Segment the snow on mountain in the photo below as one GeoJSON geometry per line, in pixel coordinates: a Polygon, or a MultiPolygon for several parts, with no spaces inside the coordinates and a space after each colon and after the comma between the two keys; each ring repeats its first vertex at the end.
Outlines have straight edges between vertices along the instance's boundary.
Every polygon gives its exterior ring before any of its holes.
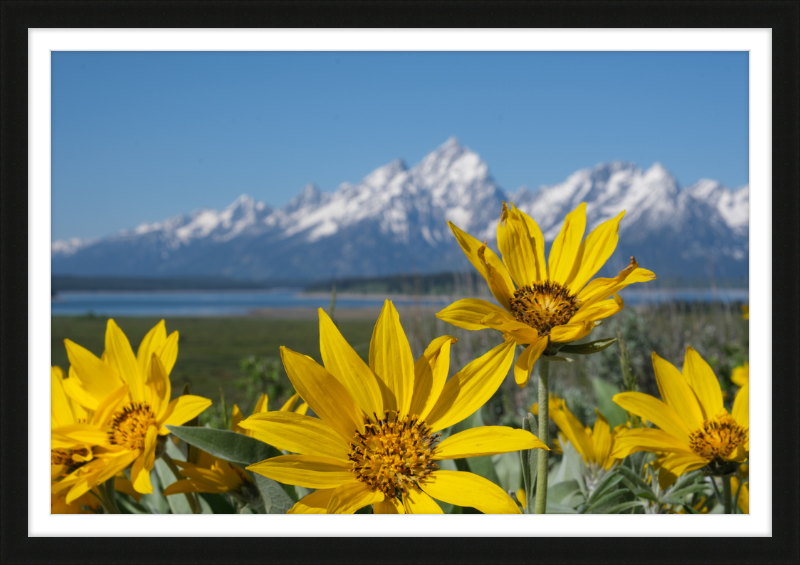
{"type": "Polygon", "coordinates": [[[731,191],[714,181],[702,180],[683,191],[665,167],[657,163],[644,171],[630,163],[614,162],[575,172],[561,184],[508,194],[491,178],[487,164],[474,152],[452,138],[410,169],[399,159],[376,169],[357,184],[346,183],[328,194],[309,184],[283,208],[275,209],[244,194],[222,211],[203,209],[155,223],[147,223],[104,239],[90,241],[70,240],[53,242],[51,249],[53,273],[93,275],[102,274],[153,276],[204,274],[262,278],[305,279],[412,272],[430,272],[465,268],[465,260],[446,223],[448,219],[479,239],[494,240],[502,201],[511,201],[538,221],[548,242],[555,238],[566,214],[582,202],[587,202],[587,228],[591,228],[627,209],[620,227],[620,263],[627,263],[627,255],[636,253],[642,263],[655,268],[649,257],[669,273],[698,278],[711,263],[720,275],[739,276],[747,272],[749,209],[749,186],[731,191]]]}

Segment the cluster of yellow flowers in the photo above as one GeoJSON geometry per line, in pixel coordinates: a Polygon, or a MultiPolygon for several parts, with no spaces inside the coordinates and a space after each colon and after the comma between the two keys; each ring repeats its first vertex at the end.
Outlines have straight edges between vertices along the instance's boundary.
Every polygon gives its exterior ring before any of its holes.
{"type": "MultiPolygon", "coordinates": [[[[322,366],[303,354],[284,347],[279,351],[288,377],[297,392],[278,411],[269,411],[265,394],[247,419],[235,405],[230,431],[265,443],[284,453],[245,466],[193,446],[187,461],[169,461],[181,478],[167,487],[162,494],[226,493],[247,504],[258,494],[253,473],[287,485],[312,490],[296,502],[288,513],[352,513],[371,505],[374,513],[442,513],[437,501],[490,513],[519,513],[526,501],[517,494],[518,502],[493,482],[472,472],[440,469],[440,461],[539,449],[536,512],[545,512],[549,451],[560,453],[567,441],[575,448],[592,474],[593,486],[631,454],[642,451],[655,452],[659,486],[666,489],[679,475],[702,468],[711,476],[735,477],[740,507],[749,500],[740,466],[749,453],[748,366],[736,370],[732,380],[741,387],[729,412],[725,409],[720,384],[708,364],[689,346],[682,372],[653,352],[653,363],[662,400],[637,392],[618,393],[613,400],[626,411],[655,427],[611,426],[598,410],[594,429],[586,428],[548,388],[548,363],[581,347],[584,354],[609,345],[571,345],[625,305],[617,293],[628,285],[655,279],[654,273],[639,267],[634,258],[616,277],[592,279],[615,251],[622,214],[601,224],[583,239],[586,225],[585,203],[568,215],[546,261],[543,235],[535,221],[512,205],[504,206],[496,232],[501,259],[483,243],[449,224],[465,254],[486,281],[498,304],[476,299],[459,300],[437,314],[440,319],[467,330],[493,329],[502,333],[503,342],[450,376],[450,350],[457,340],[447,335],[436,338],[415,361],[395,306],[387,300],[374,328],[367,363],[355,352],[323,309],[318,311],[322,366]],[[446,435],[448,429],[476,412],[495,394],[512,367],[516,384],[525,388],[537,360],[540,364],[539,401],[531,410],[539,416],[538,437],[527,430],[501,426],[482,426],[446,435]],[[560,440],[549,447],[549,419],[558,426],[560,440]],[[516,345],[524,346],[515,364],[516,345]]],[[[154,490],[149,476],[157,458],[166,456],[169,427],[189,423],[211,404],[211,400],[186,394],[173,398],[169,376],[178,355],[178,333],[167,334],[163,320],[145,336],[135,356],[128,340],[113,320],[108,321],[104,354],[99,358],[70,340],[65,341],[70,364],[68,374],[53,366],[51,377],[51,487],[53,512],[116,511],[115,489],[136,499],[154,490]]]]}

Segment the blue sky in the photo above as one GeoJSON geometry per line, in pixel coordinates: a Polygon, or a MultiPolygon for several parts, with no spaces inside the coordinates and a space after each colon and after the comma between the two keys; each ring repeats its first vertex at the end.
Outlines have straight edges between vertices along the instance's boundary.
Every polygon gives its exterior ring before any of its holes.
{"type": "Polygon", "coordinates": [[[686,187],[701,178],[713,178],[733,188],[748,183],[748,56],[747,52],[521,53],[296,53],[264,53],[53,52],[52,59],[52,238],[97,237],[202,207],[223,208],[244,192],[279,207],[310,182],[329,192],[345,181],[357,182],[375,168],[399,157],[412,165],[452,135],[482,156],[499,185],[508,190],[558,183],[578,169],[613,160],[633,161],[645,169],[658,160],[686,187]]]}

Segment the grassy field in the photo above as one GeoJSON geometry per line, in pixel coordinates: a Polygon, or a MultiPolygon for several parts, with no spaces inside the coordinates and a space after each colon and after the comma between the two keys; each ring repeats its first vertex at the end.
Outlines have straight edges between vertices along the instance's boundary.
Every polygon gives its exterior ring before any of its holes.
{"type": "MultiPolygon", "coordinates": [[[[167,321],[167,331],[180,331],[178,360],[172,373],[173,391],[179,393],[184,383],[190,383],[192,392],[213,399],[216,410],[222,388],[229,411],[232,402],[238,402],[243,410],[254,402],[261,381],[249,379],[239,362],[248,357],[279,359],[279,347],[283,345],[320,361],[318,323],[313,312],[306,312],[288,319],[259,317],[213,318],[172,318],[167,321]]],[[[654,351],[680,368],[686,346],[691,344],[712,365],[724,388],[729,387],[731,370],[748,358],[748,322],[742,319],[738,305],[679,304],[673,303],[659,306],[629,307],[593,331],[586,341],[621,335],[629,351],[631,369],[638,379],[638,389],[658,396],[650,355],[654,351]]],[[[587,357],[576,356],[571,363],[552,363],[551,390],[567,399],[570,409],[588,425],[594,421],[593,380],[599,379],[619,389],[623,385],[618,343],[598,354],[587,357]]],[[[442,335],[452,335],[459,340],[452,350],[451,374],[502,341],[500,333],[488,330],[469,332],[438,321],[429,309],[408,308],[400,311],[401,320],[415,355],[419,355],[433,338],[442,335]]],[[[99,355],[103,352],[106,319],[97,317],[53,317],[51,340],[52,363],[65,368],[69,365],[63,341],[66,337],[99,355]]],[[[487,423],[515,423],[536,398],[535,374],[527,388],[519,389],[510,377],[483,412],[487,423]]],[[[337,311],[337,324],[345,337],[363,359],[368,360],[370,338],[378,311],[337,311]]],[[[117,322],[129,338],[135,350],[145,333],[158,322],[158,318],[116,318],[117,322]]],[[[290,393],[283,369],[278,362],[276,378],[280,384],[278,394],[271,394],[270,406],[275,408],[290,393]]]]}
{"type": "MultiPolygon", "coordinates": [[[[167,332],[179,331],[179,355],[171,376],[174,391],[179,393],[184,383],[190,383],[191,392],[217,400],[221,386],[228,400],[241,401],[241,392],[233,382],[243,374],[239,364],[240,360],[252,355],[260,357],[280,357],[279,349],[281,345],[310,356],[320,362],[318,322],[307,319],[277,320],[272,319],[239,317],[235,318],[172,318],[167,320],[167,332]]],[[[106,319],[98,317],[67,317],[53,316],[52,320],[51,341],[52,364],[67,368],[69,363],[63,341],[67,337],[99,356],[103,353],[106,319]]],[[[345,337],[362,357],[367,358],[374,321],[344,320],[338,324],[345,337]]],[[[129,339],[135,352],[143,336],[158,322],[159,318],[136,318],[115,318],[129,339]]]]}

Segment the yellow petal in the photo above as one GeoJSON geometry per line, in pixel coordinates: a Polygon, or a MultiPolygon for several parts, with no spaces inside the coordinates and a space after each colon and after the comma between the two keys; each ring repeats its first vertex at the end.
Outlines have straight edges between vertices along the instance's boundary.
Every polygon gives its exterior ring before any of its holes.
{"type": "Polygon", "coordinates": [[[290,350],[285,347],[281,347],[281,355],[287,374],[295,389],[309,405],[316,415],[348,442],[351,440],[356,430],[363,432],[364,421],[363,414],[349,393],[340,382],[326,370],[311,359],[303,355],[290,350]]]}
{"type": "Polygon", "coordinates": [[[587,322],[572,323],[552,328],[550,335],[550,339],[552,342],[563,343],[567,343],[581,339],[589,334],[594,327],[594,321],[585,321],[587,322]]]}
{"type": "Polygon", "coordinates": [[[138,503],[142,495],[134,489],[131,481],[125,478],[121,478],[125,475],[123,475],[116,477],[114,485],[116,491],[125,494],[132,497],[138,503]]]}
{"type": "Polygon", "coordinates": [[[520,209],[514,209],[527,225],[529,235],[533,244],[536,261],[538,268],[537,280],[543,281],[548,279],[547,266],[545,255],[545,247],[544,238],[541,229],[531,217],[520,209]]]}
{"type": "Polygon", "coordinates": [[[611,455],[617,459],[621,459],[633,453],[642,451],[692,454],[687,443],[682,443],[673,436],[661,430],[650,428],[637,428],[629,430],[615,439],[613,450],[611,455]]]}
{"type": "Polygon", "coordinates": [[[330,499],[327,510],[327,514],[351,514],[363,507],[372,504],[378,503],[384,500],[384,496],[382,492],[378,490],[373,491],[371,487],[364,483],[356,481],[343,484],[335,489],[330,499]]]}
{"type": "Polygon", "coordinates": [[[355,481],[354,475],[350,472],[350,465],[341,461],[325,457],[302,455],[286,455],[276,457],[248,466],[247,470],[264,476],[285,484],[317,489],[335,488],[343,484],[355,481]]]}
{"type": "Polygon", "coordinates": [[[617,394],[613,398],[614,402],[627,411],[653,423],[659,428],[673,436],[682,443],[688,446],[691,430],[677,412],[663,402],[649,395],[638,392],[626,392],[617,394]]]}
{"type": "Polygon", "coordinates": [[[749,429],[749,384],[745,384],[738,392],[735,398],[731,415],[738,425],[745,429],[749,429]]]}
{"type": "Polygon", "coordinates": [[[137,402],[147,401],[144,394],[144,374],[139,372],[139,365],[127,337],[112,319],[108,319],[105,341],[105,352],[108,363],[129,386],[132,399],[137,402]]]}
{"type": "MultiPolygon", "coordinates": [[[[411,404],[414,385],[414,361],[408,341],[401,325],[397,311],[390,300],[386,300],[380,316],[374,328],[370,344],[369,361],[369,366],[383,384],[381,388],[383,399],[384,410],[397,410],[400,414],[407,415],[411,404]]],[[[370,392],[369,398],[373,399],[370,392]]]]}
{"type": "Polygon", "coordinates": [[[349,448],[347,443],[332,429],[319,419],[297,414],[293,412],[267,412],[253,415],[238,424],[243,428],[253,432],[253,437],[279,449],[301,454],[327,457],[343,461],[348,461],[349,448]]]}
{"type": "Polygon", "coordinates": [[[166,341],[167,336],[165,326],[165,321],[162,320],[148,332],[140,344],[136,356],[139,367],[140,374],[147,375],[147,371],[149,363],[153,354],[158,352],[163,346],[166,341]]]}
{"type": "Polygon", "coordinates": [[[592,438],[586,431],[584,427],[571,412],[567,408],[563,402],[561,407],[550,414],[550,418],[555,422],[559,429],[563,434],[583,457],[586,461],[592,461],[596,460],[592,438]]]}
{"type": "Polygon", "coordinates": [[[578,256],[586,224],[586,203],[581,203],[578,207],[567,215],[563,225],[551,248],[548,264],[549,280],[564,284],[566,283],[578,256]]]}
{"type": "Polygon", "coordinates": [[[732,495],[735,497],[738,491],[738,506],[743,514],[749,514],[749,491],[747,483],[742,484],[740,489],[740,482],[739,478],[735,476],[731,478],[732,495]]]}
{"type": "Polygon", "coordinates": [[[582,289],[578,294],[578,298],[582,304],[582,308],[586,308],[599,301],[607,299],[627,286],[634,283],[651,281],[656,279],[655,274],[645,269],[638,268],[638,264],[632,256],[630,264],[613,278],[598,278],[593,280],[582,289]]]}
{"type": "Polygon", "coordinates": [[[517,344],[529,344],[537,342],[539,339],[538,331],[524,323],[517,321],[509,312],[503,311],[499,313],[495,312],[489,314],[482,319],[481,323],[486,326],[501,332],[506,336],[512,337],[517,344]]]}
{"type": "Polygon", "coordinates": [[[170,432],[163,427],[168,425],[175,426],[179,426],[196,417],[212,404],[212,400],[193,395],[183,395],[171,401],[160,423],[162,435],[170,432]]]}
{"type": "Polygon", "coordinates": [[[510,368],[513,361],[515,345],[513,341],[506,341],[466,366],[446,383],[439,398],[430,413],[427,420],[433,431],[438,431],[459,422],[469,416],[489,400],[501,385],[510,368]]]}
{"type": "Polygon", "coordinates": [[[74,423],[74,418],[72,408],[63,386],[64,376],[63,370],[58,367],[53,366],[51,369],[51,418],[53,423],[56,427],[61,426],[65,426],[74,423]]]}
{"type": "Polygon", "coordinates": [[[453,223],[448,221],[449,225],[466,256],[479,273],[483,276],[499,304],[507,308],[508,300],[514,289],[511,277],[499,257],[478,240],[459,229],[453,223]],[[491,268],[491,273],[487,271],[487,266],[491,268]]]}
{"type": "Polygon", "coordinates": [[[624,303],[620,296],[615,294],[612,299],[597,302],[587,307],[581,307],[574,316],[570,319],[570,323],[575,323],[589,321],[591,322],[607,318],[621,311],[624,307],[624,303]]]}
{"type": "Polygon", "coordinates": [[[528,431],[502,426],[483,426],[466,430],[452,435],[443,441],[436,447],[432,458],[435,460],[452,459],[490,455],[532,449],[549,449],[539,439],[528,431]]]}
{"type": "Polygon", "coordinates": [[[304,402],[294,411],[296,414],[305,415],[307,412],[308,408],[308,404],[304,402]]]}
{"type": "Polygon", "coordinates": [[[661,396],[665,403],[674,409],[677,414],[681,417],[690,430],[697,430],[703,426],[703,415],[697,397],[685,378],[676,367],[653,352],[652,358],[656,379],[661,396]]]}
{"type": "Polygon", "coordinates": [[[169,496],[177,494],[193,493],[198,492],[208,492],[205,490],[201,490],[191,480],[179,480],[166,487],[163,491],[163,496],[169,496]]]}
{"type": "Polygon", "coordinates": [[[155,426],[150,426],[147,431],[144,451],[136,460],[133,465],[131,472],[131,479],[135,489],[139,492],[145,494],[152,493],[152,486],[150,480],[150,471],[153,469],[155,460],[155,453],[158,431],[155,426]]]}
{"type": "Polygon", "coordinates": [[[307,495],[298,501],[286,514],[326,514],[328,505],[331,497],[335,490],[334,488],[317,490],[307,495]]]}
{"type": "Polygon", "coordinates": [[[734,368],[731,376],[731,381],[739,387],[743,387],[744,385],[749,383],[749,362],[745,361],[743,365],[738,367],[734,368]]]}
{"type": "Polygon", "coordinates": [[[116,391],[107,396],[99,405],[92,418],[92,423],[94,426],[105,427],[111,419],[114,414],[117,410],[121,409],[120,405],[124,403],[127,397],[129,385],[123,385],[116,391]]]}
{"type": "Polygon", "coordinates": [[[531,372],[537,360],[547,347],[548,341],[548,337],[540,337],[536,342],[528,346],[519,357],[514,366],[514,374],[517,385],[523,388],[527,385],[531,372]]]}
{"type": "Polygon", "coordinates": [[[79,423],[52,429],[51,435],[63,436],[63,443],[54,445],[53,448],[63,448],[69,445],[78,445],[82,444],[89,445],[103,445],[107,443],[108,436],[104,429],[89,424],[79,423]],[[68,443],[67,438],[70,440],[68,443]]]}
{"type": "Polygon", "coordinates": [[[541,280],[542,266],[538,264],[538,259],[535,249],[536,244],[529,233],[527,224],[512,204],[510,210],[504,201],[503,207],[497,228],[497,236],[498,246],[504,262],[513,280],[518,287],[529,285],[541,280]]]}
{"type": "Polygon", "coordinates": [[[151,359],[148,365],[148,370],[145,388],[146,398],[155,414],[160,418],[166,409],[171,396],[171,383],[166,369],[160,357],[156,354],[152,354],[151,359]]]}
{"type": "Polygon", "coordinates": [[[369,367],[346,341],[338,329],[327,314],[320,307],[319,315],[320,349],[325,368],[342,383],[365,414],[383,414],[383,403],[381,390],[375,377],[369,367]]]}
{"type": "Polygon", "coordinates": [[[683,370],[683,375],[698,398],[704,419],[710,419],[715,417],[724,409],[721,389],[717,378],[709,365],[691,346],[687,346],[683,370]]]}
{"type": "Polygon", "coordinates": [[[433,340],[415,364],[415,383],[410,410],[410,414],[419,416],[421,420],[425,419],[439,397],[449,374],[450,356],[450,344],[457,342],[453,336],[442,336],[433,340]]]}
{"type": "MultiPolygon", "coordinates": [[[[268,394],[262,394],[259,398],[251,414],[256,414],[266,412],[268,411],[268,394]]],[[[282,410],[290,410],[299,397],[296,393],[290,397],[281,409],[282,410]],[[289,406],[287,409],[287,404],[289,406]]]]}
{"type": "Polygon", "coordinates": [[[577,269],[573,268],[574,276],[566,282],[573,293],[579,291],[603,266],[615,249],[618,241],[618,231],[620,221],[625,214],[623,210],[619,215],[597,226],[586,238],[578,254],[581,258],[580,264],[576,264],[577,269]]]}
{"type": "Polygon", "coordinates": [[[480,330],[489,327],[482,323],[482,319],[491,314],[496,314],[502,316],[506,311],[502,308],[496,305],[480,299],[463,299],[455,302],[436,314],[437,318],[442,320],[455,326],[470,330],[480,330]]]}
{"type": "Polygon", "coordinates": [[[685,473],[704,467],[708,463],[693,453],[688,454],[678,453],[671,453],[662,460],[658,478],[660,488],[665,489],[674,483],[677,477],[685,473]]]}
{"type": "Polygon", "coordinates": [[[244,428],[240,428],[239,425],[244,419],[244,417],[238,405],[234,404],[232,410],[230,426],[231,431],[239,433],[246,434],[246,430],[244,428]]]}
{"type": "Polygon", "coordinates": [[[599,410],[595,408],[597,418],[591,436],[594,449],[595,461],[604,468],[609,457],[611,448],[611,431],[609,423],[599,410]]]}
{"type": "Polygon", "coordinates": [[[169,335],[157,354],[163,364],[165,370],[165,374],[169,376],[177,359],[178,349],[179,333],[176,331],[169,335]]]}
{"type": "MultiPolygon", "coordinates": [[[[99,359],[89,351],[66,338],[64,341],[71,366],[71,374],[73,367],[81,386],[92,400],[91,404],[84,404],[88,398],[76,392],[74,398],[83,404],[86,408],[94,410],[103,398],[125,384],[113,368],[99,359]]],[[[72,397],[72,386],[79,383],[71,383],[71,378],[64,381],[65,388],[72,397]]]]}
{"type": "Polygon", "coordinates": [[[433,472],[425,482],[420,484],[423,491],[433,498],[452,504],[464,507],[473,507],[485,514],[519,514],[520,510],[515,502],[501,488],[485,478],[468,472],[438,470],[433,472]]]}
{"type": "Polygon", "coordinates": [[[373,514],[405,514],[404,505],[395,498],[384,498],[383,502],[373,503],[373,514]]]}
{"type": "Polygon", "coordinates": [[[514,293],[514,287],[506,268],[499,260],[495,254],[484,243],[478,250],[478,259],[483,262],[485,271],[485,276],[490,290],[497,301],[504,308],[509,309],[514,293]]]}
{"type": "Polygon", "coordinates": [[[431,497],[421,490],[413,487],[410,487],[403,497],[403,503],[404,513],[409,514],[443,514],[443,510],[431,497]]]}

